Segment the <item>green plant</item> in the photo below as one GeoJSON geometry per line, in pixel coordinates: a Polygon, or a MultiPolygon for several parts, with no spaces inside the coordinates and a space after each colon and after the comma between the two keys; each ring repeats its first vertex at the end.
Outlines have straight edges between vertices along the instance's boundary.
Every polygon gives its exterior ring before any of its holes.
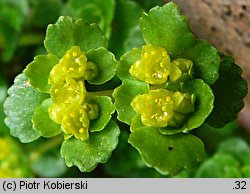
{"type": "MultiPolygon", "coordinates": [[[[105,7],[95,8],[90,2],[87,11],[80,9],[74,17],[84,16],[93,9],[101,10],[92,15],[100,25],[104,32],[95,24],[89,24],[81,19],[75,20],[68,16],[61,16],[56,23],[48,26],[44,43],[46,54],[36,56],[33,60],[16,79],[8,91],[9,97],[5,100],[4,109],[6,114],[5,123],[10,129],[11,135],[19,138],[22,143],[28,143],[36,140],[40,137],[50,138],[54,142],[61,144],[60,152],[68,167],[75,165],[83,172],[92,171],[98,164],[107,162],[112,152],[117,147],[120,130],[117,124],[121,125],[115,118],[115,109],[117,113],[117,119],[130,127],[129,143],[138,150],[147,166],[153,167],[162,174],[176,175],[184,169],[189,169],[195,166],[204,159],[205,153],[203,142],[192,133],[194,129],[198,130],[203,124],[215,127],[221,127],[234,120],[244,104],[242,99],[246,94],[246,82],[241,77],[241,70],[234,62],[232,57],[226,56],[204,41],[196,39],[190,31],[185,17],[180,15],[178,7],[173,3],[169,3],[161,7],[153,7],[148,14],[144,13],[140,20],[138,29],[132,21],[132,29],[136,30],[136,35],[141,30],[143,39],[139,36],[138,43],[142,48],[135,48],[122,55],[118,63],[113,54],[107,49],[108,41],[104,34],[111,38],[111,46],[119,36],[110,34],[110,23],[113,12],[107,13],[105,7]],[[144,38],[145,45],[141,45],[144,38]]],[[[76,9],[78,1],[69,1],[65,11],[76,9]]],[[[114,52],[119,55],[130,47],[125,44],[114,52]]],[[[125,31],[120,38],[125,39],[131,32],[125,31]]],[[[120,1],[127,6],[134,6],[120,1]]]]}

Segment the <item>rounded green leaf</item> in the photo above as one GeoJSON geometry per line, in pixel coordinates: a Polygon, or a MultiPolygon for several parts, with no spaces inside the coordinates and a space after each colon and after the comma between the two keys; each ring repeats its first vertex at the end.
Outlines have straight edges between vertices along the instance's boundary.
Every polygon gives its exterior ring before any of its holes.
{"type": "Polygon", "coordinates": [[[189,130],[197,128],[202,125],[213,109],[214,96],[212,91],[210,87],[205,83],[201,80],[197,79],[198,80],[192,80],[184,83],[183,87],[183,91],[191,93],[195,95],[196,97],[196,101],[195,110],[188,120],[186,126],[187,130],[189,130]]]}
{"type": "Polygon", "coordinates": [[[187,120],[182,127],[178,128],[167,127],[165,128],[159,128],[160,132],[163,134],[169,134],[167,135],[188,131],[194,129],[195,129],[201,126],[212,111],[213,110],[214,96],[212,91],[210,87],[200,79],[194,79],[196,80],[191,80],[184,83],[183,86],[182,92],[187,92],[191,94],[194,94],[196,98],[195,111],[189,115],[187,120]]]}
{"type": "Polygon", "coordinates": [[[113,96],[115,100],[115,104],[116,110],[118,114],[117,118],[121,121],[127,123],[125,124],[130,124],[132,119],[136,114],[136,113],[130,104],[136,95],[148,92],[149,88],[149,85],[143,82],[134,80],[132,81],[127,81],[123,82],[123,84],[115,89],[113,93],[113,96]]]}
{"type": "Polygon", "coordinates": [[[56,56],[52,54],[47,54],[49,55],[39,55],[34,58],[34,61],[33,61],[28,65],[24,71],[25,74],[29,79],[31,85],[36,88],[42,92],[44,92],[49,93],[51,86],[48,82],[48,77],[49,79],[50,72],[54,66],[55,65],[59,62],[59,60],[56,56]]]}
{"type": "Polygon", "coordinates": [[[148,127],[141,127],[131,133],[128,142],[134,147],[138,150],[142,157],[144,161],[149,167],[153,167],[162,174],[167,174],[174,175],[178,173],[184,169],[189,169],[195,166],[204,158],[205,154],[204,146],[201,140],[194,136],[190,134],[180,134],[168,136],[169,135],[162,135],[159,131],[154,128],[148,127]]]}
{"type": "Polygon", "coordinates": [[[204,82],[210,85],[214,84],[216,80],[217,80],[219,76],[219,72],[220,62],[221,61],[218,50],[217,50],[205,41],[203,40],[196,40],[196,43],[190,48],[184,52],[182,56],[193,61],[194,67],[194,77],[197,78],[204,80],[204,82]]]}
{"type": "Polygon", "coordinates": [[[52,102],[51,98],[44,100],[41,105],[37,106],[34,112],[34,114],[32,118],[33,126],[33,128],[39,132],[43,137],[47,137],[48,138],[53,137],[61,133],[62,131],[60,125],[51,120],[49,114],[48,110],[50,106],[51,106],[53,102],[52,102]]]}
{"type": "Polygon", "coordinates": [[[90,61],[92,62],[97,66],[98,72],[97,76],[90,80],[88,80],[89,83],[98,85],[106,82],[112,78],[113,78],[115,74],[116,64],[117,62],[114,55],[105,48],[102,47],[94,50],[90,50],[86,55],[88,59],[88,61],[90,61]]]}
{"type": "Polygon", "coordinates": [[[67,16],[61,16],[55,24],[50,24],[47,29],[46,33],[46,37],[44,43],[46,49],[48,53],[54,54],[60,58],[64,56],[67,50],[69,50],[72,46],[76,45],[80,47],[82,51],[86,52],[92,49],[95,49],[101,47],[107,47],[107,41],[99,27],[95,24],[90,24],[85,22],[81,19],[74,21],[71,17],[67,16]]]}
{"type": "Polygon", "coordinates": [[[215,98],[214,107],[213,111],[205,122],[213,127],[222,127],[228,123],[236,119],[239,111],[243,108],[244,104],[243,99],[247,93],[247,83],[241,76],[242,71],[239,66],[235,64],[233,58],[229,56],[224,56],[223,54],[221,63],[219,72],[220,76],[218,80],[211,87],[213,91],[215,98]]]}
{"type": "Polygon", "coordinates": [[[232,156],[228,154],[218,153],[211,158],[203,162],[197,170],[195,176],[197,178],[240,178],[241,176],[239,168],[240,166],[239,162],[232,156]]]}
{"type": "MultiPolygon", "coordinates": [[[[141,115],[140,114],[136,114],[132,119],[130,127],[130,131],[132,132],[139,128],[146,126],[142,123],[141,119],[141,115]]],[[[151,128],[153,128],[152,126],[151,128]]]]}
{"type": "Polygon", "coordinates": [[[61,148],[61,154],[64,159],[65,157],[65,161],[68,167],[72,167],[71,166],[75,165],[83,172],[90,172],[96,167],[98,163],[105,163],[110,157],[113,151],[116,147],[118,143],[118,139],[120,132],[118,125],[114,121],[110,121],[108,125],[107,125],[103,131],[90,133],[90,138],[86,141],[82,141],[78,139],[72,138],[64,141],[61,148]]]}
{"type": "Polygon", "coordinates": [[[129,72],[130,67],[141,57],[141,50],[136,48],[134,48],[129,52],[123,55],[117,65],[116,74],[121,80],[130,80],[134,79],[129,72]]]}
{"type": "Polygon", "coordinates": [[[98,113],[98,117],[95,119],[90,121],[90,125],[89,130],[91,132],[102,131],[109,122],[113,113],[115,112],[115,108],[110,97],[104,96],[94,96],[96,97],[91,97],[87,100],[89,104],[94,104],[98,105],[98,109],[99,109],[98,113]]]}
{"type": "Polygon", "coordinates": [[[139,22],[145,42],[153,45],[162,47],[167,49],[167,51],[176,56],[180,56],[181,53],[192,46],[195,42],[195,37],[190,31],[185,17],[180,15],[179,7],[175,4],[171,2],[166,4],[162,7],[157,6],[151,9],[147,15],[145,12],[139,22]]]}
{"type": "Polygon", "coordinates": [[[243,139],[237,138],[231,138],[222,142],[219,146],[218,151],[219,153],[223,153],[231,155],[239,161],[242,163],[240,164],[246,164],[244,165],[250,164],[250,147],[243,139]]]}
{"type": "Polygon", "coordinates": [[[42,103],[44,99],[48,98],[48,94],[41,93],[30,85],[27,77],[22,73],[17,76],[14,81],[14,85],[9,88],[8,92],[9,98],[8,96],[4,104],[4,109],[6,116],[5,121],[6,125],[10,128],[10,132],[14,137],[18,137],[22,143],[27,143],[35,140],[40,137],[40,133],[33,129],[32,122],[32,117],[34,113],[35,108],[42,103]]]}

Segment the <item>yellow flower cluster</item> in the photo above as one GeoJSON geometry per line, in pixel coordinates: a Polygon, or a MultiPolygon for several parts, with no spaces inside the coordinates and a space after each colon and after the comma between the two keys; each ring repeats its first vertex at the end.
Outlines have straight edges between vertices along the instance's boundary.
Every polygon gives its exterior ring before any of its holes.
{"type": "Polygon", "coordinates": [[[182,93],[178,91],[173,92],[165,89],[167,83],[177,81],[182,82],[186,80],[191,79],[193,74],[193,65],[192,61],[186,59],[180,58],[171,61],[170,57],[165,48],[155,46],[151,45],[146,45],[142,47],[142,51],[141,58],[136,61],[131,67],[129,71],[132,76],[151,85],[158,85],[156,90],[150,90],[147,94],[137,95],[132,101],[131,105],[136,112],[141,115],[141,119],[143,124],[147,126],[162,127],[180,127],[188,115],[194,111],[195,101],[195,95],[187,93],[182,93]]]}
{"type": "Polygon", "coordinates": [[[50,73],[49,80],[48,80],[51,85],[50,95],[53,102],[49,109],[50,118],[55,122],[61,125],[62,130],[66,135],[65,137],[69,138],[74,135],[75,137],[84,141],[89,138],[89,132],[88,132],[90,121],[98,117],[98,106],[94,104],[88,104],[86,101],[86,90],[84,80],[90,80],[96,76],[97,76],[97,68],[95,64],[91,62],[87,61],[87,58],[84,52],[77,46],[73,46],[53,68],[50,73]]]}
{"type": "Polygon", "coordinates": [[[176,91],[177,92],[172,92],[165,89],[158,89],[154,90],[150,90],[147,94],[141,94],[136,96],[132,101],[131,105],[136,112],[141,115],[141,120],[143,124],[147,126],[162,127],[166,127],[168,126],[173,127],[177,127],[181,125],[185,119],[188,114],[194,112],[195,96],[188,93],[183,93],[176,91]]]}
{"type": "Polygon", "coordinates": [[[192,61],[186,59],[180,58],[170,61],[170,57],[165,48],[155,46],[151,45],[144,45],[142,48],[141,58],[136,61],[131,67],[129,71],[131,75],[135,77],[140,80],[152,85],[164,84],[168,81],[175,81],[179,79],[188,77],[191,78],[193,73],[192,69],[193,65],[192,61]]]}

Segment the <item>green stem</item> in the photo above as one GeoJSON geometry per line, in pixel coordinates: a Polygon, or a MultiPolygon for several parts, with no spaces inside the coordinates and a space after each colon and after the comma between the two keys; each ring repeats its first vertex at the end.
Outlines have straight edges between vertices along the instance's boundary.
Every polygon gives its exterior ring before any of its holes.
{"type": "Polygon", "coordinates": [[[58,135],[60,136],[57,136],[53,138],[52,138],[46,142],[39,146],[39,147],[32,151],[32,153],[30,157],[31,162],[32,161],[36,160],[39,156],[51,150],[56,147],[62,143],[64,139],[63,135],[58,135]]]}
{"type": "Polygon", "coordinates": [[[90,92],[87,92],[87,95],[91,97],[94,96],[108,96],[112,98],[112,96],[113,90],[106,90],[102,91],[90,92]]]}

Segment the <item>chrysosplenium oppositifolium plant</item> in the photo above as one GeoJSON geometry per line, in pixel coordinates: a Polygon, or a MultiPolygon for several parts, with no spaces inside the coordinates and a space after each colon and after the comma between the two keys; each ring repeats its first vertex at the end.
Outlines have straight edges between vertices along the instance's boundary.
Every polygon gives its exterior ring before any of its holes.
{"type": "Polygon", "coordinates": [[[169,3],[164,6],[152,8],[147,15],[145,12],[139,22],[145,44],[124,54],[117,64],[113,54],[107,50],[107,40],[97,25],[86,23],[80,19],[76,21],[69,17],[60,17],[56,23],[48,26],[44,43],[48,54],[36,56],[21,74],[17,76],[12,87],[8,91],[9,96],[5,102],[4,108],[7,116],[5,120],[10,129],[10,133],[24,143],[30,142],[42,137],[50,138],[63,136],[61,148],[61,154],[69,167],[75,165],[82,171],[92,171],[98,163],[106,162],[117,145],[120,132],[118,125],[111,118],[116,109],[118,120],[127,124],[131,131],[128,142],[137,149],[147,165],[153,167],[162,174],[176,174],[185,169],[191,168],[204,158],[205,152],[202,140],[191,133],[194,128],[198,130],[201,125],[209,125],[213,127],[222,127],[235,119],[237,114],[244,105],[242,99],[246,94],[246,83],[241,77],[241,70],[234,62],[232,57],[226,56],[215,49],[205,41],[196,39],[190,31],[185,17],[181,16],[177,6],[173,3],[169,3]],[[123,83],[118,87],[114,89],[112,100],[109,94],[113,91],[104,91],[108,81],[115,77],[115,73],[123,83]]]}
{"type": "Polygon", "coordinates": [[[122,85],[115,89],[113,95],[115,99],[115,104],[119,120],[130,125],[130,129],[131,133],[128,142],[138,150],[147,165],[153,167],[163,174],[175,174],[186,168],[190,168],[203,159],[205,151],[202,141],[197,137],[191,134],[193,129],[198,129],[203,124],[215,127],[221,127],[235,119],[238,112],[244,105],[242,99],[246,94],[246,83],[241,77],[241,70],[234,62],[230,56],[225,56],[205,41],[196,39],[189,29],[186,18],[180,15],[178,7],[173,3],[169,3],[162,7],[156,7],[151,9],[148,14],[144,13],[139,22],[139,23],[145,43],[141,48],[136,48],[125,54],[121,58],[117,67],[117,74],[122,81],[122,85]]]}
{"type": "Polygon", "coordinates": [[[8,91],[9,96],[5,103],[6,123],[9,127],[12,135],[19,138],[21,142],[26,143],[36,140],[41,136],[49,138],[63,134],[64,138],[61,148],[61,154],[68,166],[76,165],[82,171],[92,171],[99,162],[106,162],[117,145],[120,132],[117,124],[111,120],[111,116],[115,109],[110,97],[106,96],[98,95],[94,92],[89,92],[85,86],[87,82],[90,85],[100,85],[111,79],[115,74],[116,61],[113,54],[107,50],[107,40],[97,25],[86,23],[80,19],[74,22],[71,17],[60,17],[56,24],[48,26],[44,43],[46,49],[49,54],[36,56],[21,74],[16,77],[14,85],[8,91]]]}

